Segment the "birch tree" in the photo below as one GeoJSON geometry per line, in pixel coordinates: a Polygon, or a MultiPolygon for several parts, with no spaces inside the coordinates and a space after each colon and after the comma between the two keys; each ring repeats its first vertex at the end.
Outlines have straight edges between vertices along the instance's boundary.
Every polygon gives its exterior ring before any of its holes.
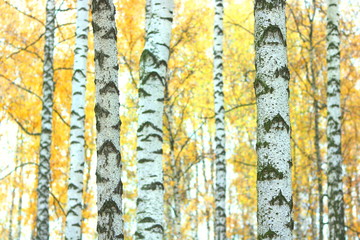
{"type": "Polygon", "coordinates": [[[53,75],[54,77],[53,61],[54,43],[55,21],[55,4],[54,0],[47,0],[46,5],[46,14],[45,37],[44,57],[43,74],[43,87],[42,91],[43,97],[43,101],[41,116],[42,116],[41,125],[42,127],[40,139],[40,152],[38,174],[37,199],[36,238],[38,240],[45,240],[49,239],[49,204],[50,182],[50,166],[51,148],[52,126],[53,98],[54,86],[53,75]]]}
{"type": "Polygon", "coordinates": [[[139,108],[138,112],[137,149],[138,198],[137,201],[137,230],[135,234],[136,239],[163,239],[164,229],[164,216],[163,209],[164,201],[163,197],[164,193],[162,161],[162,146],[163,140],[162,121],[164,105],[164,89],[169,56],[171,29],[173,14],[173,0],[151,0],[150,7],[151,13],[146,13],[151,18],[145,22],[147,30],[145,46],[140,59],[139,108]]]}
{"type": "Polygon", "coordinates": [[[329,219],[329,232],[331,240],[340,239],[345,239],[344,212],[344,203],[342,185],[342,165],[341,140],[341,120],[340,87],[340,55],[339,16],[339,0],[328,0],[327,21],[327,63],[328,71],[327,94],[327,138],[328,142],[327,149],[328,171],[327,173],[328,177],[329,219]]]}
{"type": "Polygon", "coordinates": [[[96,171],[98,216],[97,227],[98,237],[100,240],[107,239],[124,239],[123,230],[122,207],[122,196],[123,188],[121,178],[121,171],[122,167],[120,151],[120,130],[121,122],[119,116],[119,101],[118,78],[117,45],[117,31],[115,21],[115,8],[112,0],[92,0],[92,23],[94,35],[95,65],[96,100],[95,109],[97,136],[96,144],[97,146],[97,167],[96,171]]]}
{"type": "Polygon", "coordinates": [[[215,141],[216,147],[215,151],[216,157],[216,177],[215,200],[215,238],[218,240],[226,239],[226,214],[225,210],[226,208],[225,204],[226,196],[226,165],[225,154],[226,156],[225,147],[225,113],[224,104],[223,81],[223,4],[223,0],[216,0],[215,3],[214,32],[214,44],[213,48],[214,56],[214,64],[213,68],[214,86],[215,110],[215,120],[216,126],[215,141]]]}
{"type": "Polygon", "coordinates": [[[290,142],[290,125],[288,100],[289,94],[289,83],[290,75],[287,64],[285,0],[255,0],[255,47],[256,55],[255,59],[256,73],[256,78],[254,84],[257,103],[257,142],[256,146],[258,159],[257,182],[258,208],[257,212],[258,222],[258,239],[292,239],[292,231],[293,227],[292,212],[291,167],[292,164],[290,142]]]}
{"type": "Polygon", "coordinates": [[[88,0],[77,0],[77,7],[76,32],[76,40],[74,62],[74,67],[72,81],[72,101],[70,125],[70,162],[71,160],[68,193],[68,208],[67,212],[65,238],[68,239],[81,239],[82,200],[83,186],[83,176],[85,160],[85,155],[84,151],[85,139],[84,133],[85,129],[84,125],[85,117],[85,101],[86,79],[86,70],[88,46],[88,22],[89,9],[88,0]]]}

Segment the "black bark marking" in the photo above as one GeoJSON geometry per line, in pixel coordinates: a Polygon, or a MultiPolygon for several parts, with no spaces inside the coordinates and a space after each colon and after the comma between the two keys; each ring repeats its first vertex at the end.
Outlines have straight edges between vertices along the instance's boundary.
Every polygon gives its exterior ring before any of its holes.
{"type": "Polygon", "coordinates": [[[271,10],[276,7],[279,8],[279,7],[283,8],[285,6],[286,2],[285,0],[272,0],[268,2],[267,0],[256,0],[255,3],[255,9],[258,10],[271,10]]]}
{"type": "Polygon", "coordinates": [[[261,235],[258,236],[258,240],[269,239],[273,239],[279,236],[277,235],[279,234],[277,234],[273,231],[269,229],[265,234],[261,235]]]}
{"type": "Polygon", "coordinates": [[[277,169],[273,166],[269,164],[260,168],[262,169],[258,172],[257,177],[258,181],[262,181],[273,180],[277,179],[280,180],[284,178],[284,174],[277,169]]]}
{"type": "Polygon", "coordinates": [[[275,46],[281,44],[286,47],[286,43],[283,35],[279,27],[275,25],[269,25],[264,31],[262,35],[258,41],[256,45],[259,47],[263,45],[271,45],[275,46]]]}
{"type": "Polygon", "coordinates": [[[135,238],[138,239],[145,239],[145,238],[142,234],[137,231],[135,233],[135,238]]]}
{"type": "Polygon", "coordinates": [[[263,142],[257,142],[256,145],[256,150],[259,150],[261,148],[269,148],[270,144],[270,143],[265,141],[263,142]]]}
{"type": "Polygon", "coordinates": [[[110,0],[93,0],[92,3],[92,12],[93,14],[97,12],[97,11],[101,9],[101,10],[106,9],[104,10],[109,9],[107,10],[111,9],[111,5],[109,1],[110,0]]]}
{"type": "Polygon", "coordinates": [[[287,227],[291,230],[295,229],[294,228],[294,222],[292,218],[289,223],[288,221],[287,225],[286,223],[285,226],[287,227]]]}
{"type": "Polygon", "coordinates": [[[150,184],[146,184],[141,187],[142,190],[153,190],[151,191],[158,190],[164,190],[164,188],[163,183],[159,182],[154,182],[150,184]]]}
{"type": "Polygon", "coordinates": [[[161,142],[163,141],[162,136],[158,134],[152,133],[154,134],[148,134],[145,138],[141,139],[141,142],[151,142],[150,138],[156,138],[161,142]]]}
{"type": "Polygon", "coordinates": [[[73,189],[77,190],[78,188],[75,184],[71,183],[68,185],[68,189],[73,189]]]}
{"type": "Polygon", "coordinates": [[[102,183],[110,181],[108,180],[110,179],[102,176],[101,175],[97,170],[95,174],[96,174],[96,183],[102,183]]]}
{"type": "Polygon", "coordinates": [[[109,31],[104,34],[101,38],[104,39],[115,39],[116,41],[116,33],[117,35],[116,30],[115,28],[111,28],[109,31]]]}
{"type": "Polygon", "coordinates": [[[152,152],[155,154],[161,154],[159,155],[163,154],[163,150],[161,149],[157,150],[152,152]]]}
{"type": "Polygon", "coordinates": [[[138,132],[142,132],[146,126],[146,128],[149,127],[150,127],[155,130],[161,133],[162,133],[162,129],[161,129],[157,127],[152,123],[148,121],[146,122],[145,122],[138,128],[138,132]]]}
{"type": "Polygon", "coordinates": [[[108,140],[104,142],[98,151],[98,155],[105,155],[106,161],[106,165],[108,162],[108,156],[110,153],[114,153],[119,154],[119,152],[114,145],[110,140],[108,140]]]}
{"type": "Polygon", "coordinates": [[[168,18],[160,17],[160,19],[170,21],[172,23],[173,22],[173,18],[168,18]]]}
{"type": "Polygon", "coordinates": [[[140,98],[142,98],[147,97],[152,95],[150,94],[144,90],[144,89],[140,87],[138,91],[138,94],[140,98]]]}
{"type": "Polygon", "coordinates": [[[150,231],[154,233],[158,233],[163,234],[164,232],[164,231],[163,227],[159,224],[156,224],[150,227],[145,229],[145,230],[150,231]]]}
{"type": "Polygon", "coordinates": [[[152,77],[158,79],[163,85],[163,81],[162,78],[159,74],[158,72],[154,71],[147,73],[146,75],[141,78],[141,83],[142,85],[146,85],[147,81],[152,78],[152,77]]]}
{"type": "Polygon", "coordinates": [[[110,126],[114,129],[120,130],[120,128],[122,124],[123,123],[119,120],[117,124],[112,126],[110,126]]]}
{"type": "Polygon", "coordinates": [[[122,195],[123,193],[123,184],[121,180],[120,180],[118,184],[114,190],[113,193],[122,195]]]}
{"type": "Polygon", "coordinates": [[[273,93],[274,89],[273,87],[269,87],[260,77],[256,77],[254,84],[256,97],[260,97],[262,95],[270,93],[273,93]]]}
{"type": "Polygon", "coordinates": [[[107,58],[110,56],[101,51],[96,51],[95,49],[95,61],[97,61],[99,65],[99,66],[102,70],[105,58],[107,58]]]}
{"type": "Polygon", "coordinates": [[[276,69],[275,74],[275,76],[276,78],[280,76],[283,78],[288,81],[290,80],[290,74],[289,70],[287,66],[283,66],[283,67],[276,69]]]}
{"type": "Polygon", "coordinates": [[[107,214],[111,214],[115,212],[115,213],[120,214],[121,212],[121,210],[114,201],[110,199],[110,200],[105,201],[100,210],[99,211],[99,215],[107,214]]]}
{"type": "Polygon", "coordinates": [[[273,126],[276,130],[282,130],[286,129],[288,133],[290,131],[290,127],[283,118],[280,114],[277,114],[273,119],[265,121],[264,126],[265,131],[268,133],[273,126]]]}
{"type": "Polygon", "coordinates": [[[99,90],[100,94],[115,93],[118,95],[119,95],[119,91],[117,86],[116,85],[113,81],[111,81],[107,83],[104,87],[99,90]]]}
{"type": "Polygon", "coordinates": [[[154,160],[152,159],[145,158],[138,160],[138,163],[145,163],[150,162],[154,162],[154,160]]]}
{"type": "Polygon", "coordinates": [[[138,222],[140,223],[152,223],[156,222],[153,218],[149,217],[147,217],[143,218],[143,219],[138,222]]]}
{"type": "Polygon", "coordinates": [[[289,204],[288,203],[286,199],[283,195],[281,189],[279,193],[277,196],[273,197],[274,198],[270,201],[270,205],[275,206],[273,205],[281,206],[285,204],[289,204]]]}
{"type": "Polygon", "coordinates": [[[101,107],[99,103],[98,102],[95,106],[95,112],[97,116],[95,117],[101,117],[99,118],[105,117],[105,118],[109,116],[110,112],[106,109],[101,107]]]}
{"type": "Polygon", "coordinates": [[[153,110],[147,110],[141,113],[145,114],[149,114],[154,113],[157,111],[153,110]]]}

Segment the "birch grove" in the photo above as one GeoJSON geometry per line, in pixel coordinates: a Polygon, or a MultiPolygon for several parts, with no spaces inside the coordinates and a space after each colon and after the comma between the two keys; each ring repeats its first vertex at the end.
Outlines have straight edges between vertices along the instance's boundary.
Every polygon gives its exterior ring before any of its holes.
{"type": "Polygon", "coordinates": [[[85,138],[84,134],[85,130],[85,102],[86,80],[86,72],[88,45],[88,35],[89,23],[88,19],[89,11],[89,0],[78,0],[77,3],[76,41],[72,82],[72,101],[70,129],[70,171],[68,197],[68,205],[65,235],[66,239],[81,239],[82,209],[83,184],[85,157],[85,138]]]}
{"type": "Polygon", "coordinates": [[[37,239],[41,240],[74,239],[164,240],[313,239],[323,240],[358,239],[360,235],[360,116],[359,112],[360,92],[360,24],[357,20],[360,0],[305,0],[207,0],[203,1],[181,0],[136,0],[18,1],[0,0],[0,213],[0,239],[37,239]]]}

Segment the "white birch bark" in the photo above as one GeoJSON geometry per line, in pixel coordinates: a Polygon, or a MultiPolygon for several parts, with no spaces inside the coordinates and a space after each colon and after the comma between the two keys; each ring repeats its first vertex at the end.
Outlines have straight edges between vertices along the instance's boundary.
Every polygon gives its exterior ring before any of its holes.
{"type": "Polygon", "coordinates": [[[327,94],[327,136],[328,144],[327,149],[328,171],[328,185],[329,232],[329,240],[341,239],[345,239],[344,210],[344,203],[342,181],[342,167],[341,138],[341,120],[340,87],[340,55],[339,12],[339,0],[328,0],[327,25],[327,57],[328,71],[327,94]]]}
{"type": "Polygon", "coordinates": [[[214,44],[213,48],[214,56],[214,64],[213,68],[214,86],[215,112],[215,120],[216,126],[215,139],[216,149],[215,147],[216,161],[216,165],[215,208],[215,239],[220,240],[226,240],[226,193],[226,162],[225,157],[226,153],[225,148],[225,113],[224,104],[223,81],[223,16],[224,12],[222,0],[215,0],[214,32],[214,44]]]}
{"type": "Polygon", "coordinates": [[[162,156],[163,130],[162,132],[164,101],[164,89],[166,78],[167,67],[169,56],[171,29],[173,14],[173,0],[151,0],[150,24],[148,25],[146,43],[140,61],[139,107],[138,115],[137,148],[138,199],[137,200],[137,230],[135,234],[136,239],[144,239],[148,240],[157,239],[163,239],[164,231],[164,215],[163,211],[164,201],[163,197],[164,193],[162,161],[162,156]]]}
{"type": "Polygon", "coordinates": [[[285,0],[255,0],[255,46],[256,56],[255,60],[256,72],[256,79],[254,84],[257,101],[257,120],[258,124],[257,133],[257,142],[256,146],[258,159],[257,185],[258,205],[257,215],[258,219],[258,239],[292,239],[292,231],[293,227],[292,212],[291,167],[292,164],[290,142],[290,125],[288,100],[289,94],[289,83],[290,75],[287,64],[286,41],[286,35],[285,0]]]}
{"type": "Polygon", "coordinates": [[[84,134],[85,130],[84,124],[85,118],[85,101],[86,79],[86,69],[88,46],[88,35],[89,23],[88,19],[89,11],[89,0],[77,0],[77,7],[76,32],[76,40],[74,62],[74,67],[72,81],[72,100],[70,126],[70,172],[68,190],[68,197],[66,222],[65,239],[72,240],[81,239],[82,202],[83,188],[83,175],[85,160],[85,154],[84,150],[85,144],[85,138],[84,134]]]}
{"type": "Polygon", "coordinates": [[[151,18],[151,0],[146,0],[145,16],[145,31],[147,35],[150,26],[151,18]]]}
{"type": "Polygon", "coordinates": [[[54,87],[53,74],[54,76],[53,63],[54,42],[55,22],[55,4],[54,0],[47,0],[46,5],[45,45],[44,50],[43,82],[43,102],[41,115],[42,117],[41,125],[42,127],[40,139],[40,151],[38,173],[37,199],[36,238],[38,240],[45,240],[49,239],[49,210],[50,172],[51,143],[52,127],[53,97],[54,87]]]}
{"type": "Polygon", "coordinates": [[[123,188],[121,178],[121,173],[122,165],[120,151],[120,130],[121,122],[119,116],[119,109],[120,105],[119,101],[118,78],[117,45],[117,31],[115,21],[115,8],[112,0],[92,0],[92,24],[94,33],[95,57],[95,72],[96,100],[95,109],[97,136],[97,165],[96,172],[97,192],[98,220],[97,224],[98,240],[105,240],[124,239],[123,229],[122,208],[122,196],[123,188]]]}

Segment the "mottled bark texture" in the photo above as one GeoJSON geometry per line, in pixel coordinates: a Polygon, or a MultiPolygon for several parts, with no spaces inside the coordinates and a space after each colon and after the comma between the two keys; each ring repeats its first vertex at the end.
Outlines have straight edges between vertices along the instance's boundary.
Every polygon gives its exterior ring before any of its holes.
{"type": "Polygon", "coordinates": [[[254,84],[257,102],[257,142],[256,147],[258,159],[257,182],[258,208],[257,212],[258,224],[258,239],[292,239],[292,231],[293,227],[292,208],[291,168],[292,164],[290,142],[290,125],[288,100],[289,96],[289,85],[290,75],[287,64],[285,3],[286,5],[286,0],[255,0],[255,46],[256,56],[255,60],[256,72],[256,78],[254,84]]]}
{"type": "Polygon", "coordinates": [[[173,14],[173,0],[151,0],[150,8],[152,12],[146,14],[152,18],[148,21],[145,47],[141,56],[140,63],[139,105],[138,115],[137,146],[137,163],[138,185],[137,214],[137,230],[135,234],[135,239],[144,239],[148,240],[157,239],[163,239],[164,231],[164,216],[163,209],[164,201],[163,197],[164,193],[162,161],[162,152],[163,134],[162,127],[163,123],[164,95],[164,90],[169,56],[171,29],[173,14]]]}
{"type": "Polygon", "coordinates": [[[226,200],[226,161],[225,157],[226,153],[225,148],[225,111],[224,107],[223,78],[223,19],[224,9],[222,0],[216,0],[215,3],[214,30],[214,44],[213,48],[214,60],[213,70],[214,86],[215,118],[216,129],[215,136],[215,142],[216,146],[215,150],[216,160],[215,203],[215,239],[220,240],[226,240],[226,208],[225,204],[226,200]]]}
{"type": "Polygon", "coordinates": [[[42,91],[43,95],[43,102],[41,115],[42,117],[41,125],[42,127],[40,139],[40,151],[38,173],[37,199],[36,238],[38,240],[45,240],[49,239],[49,212],[50,174],[51,141],[52,129],[53,96],[54,88],[54,83],[53,78],[54,74],[53,65],[54,40],[55,24],[55,4],[54,0],[47,0],[46,5],[46,14],[45,37],[44,57],[43,76],[43,87],[42,91]]]}
{"type": "Polygon", "coordinates": [[[85,154],[84,150],[85,144],[85,139],[84,135],[85,129],[84,125],[85,117],[85,102],[86,80],[86,69],[88,46],[88,35],[89,23],[88,19],[89,13],[89,0],[77,0],[77,7],[76,32],[76,38],[73,75],[72,80],[72,100],[70,126],[70,173],[68,189],[68,197],[66,223],[65,239],[72,240],[81,239],[82,202],[83,188],[83,177],[85,158],[85,154]]]}
{"type": "Polygon", "coordinates": [[[328,178],[329,230],[329,239],[332,240],[345,239],[344,210],[344,202],[342,184],[342,161],[341,144],[341,118],[340,95],[340,55],[339,12],[339,0],[328,0],[327,25],[327,59],[328,71],[327,94],[327,138],[328,142],[327,149],[328,171],[327,174],[328,178]]]}
{"type": "Polygon", "coordinates": [[[122,196],[123,188],[121,178],[121,173],[122,165],[120,151],[120,130],[121,122],[119,116],[119,109],[120,105],[119,101],[118,78],[117,45],[117,31],[115,23],[115,8],[112,0],[92,0],[92,23],[94,34],[96,100],[95,109],[97,136],[97,166],[96,171],[98,216],[97,229],[99,240],[105,240],[124,239],[123,230],[122,207],[122,196]]]}

